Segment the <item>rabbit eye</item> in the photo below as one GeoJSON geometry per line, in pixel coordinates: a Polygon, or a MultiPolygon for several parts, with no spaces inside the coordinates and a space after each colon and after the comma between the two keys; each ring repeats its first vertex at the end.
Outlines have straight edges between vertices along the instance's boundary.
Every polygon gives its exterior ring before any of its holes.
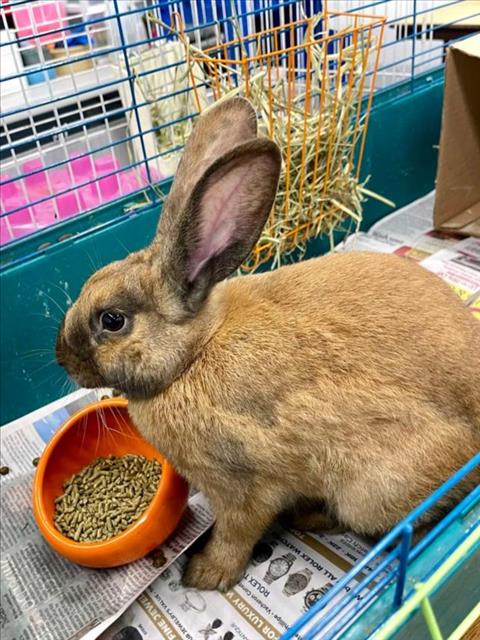
{"type": "Polygon", "coordinates": [[[101,314],[100,318],[100,322],[103,329],[110,332],[117,332],[121,330],[125,325],[126,319],[124,315],[118,312],[112,311],[106,311],[101,314]]]}

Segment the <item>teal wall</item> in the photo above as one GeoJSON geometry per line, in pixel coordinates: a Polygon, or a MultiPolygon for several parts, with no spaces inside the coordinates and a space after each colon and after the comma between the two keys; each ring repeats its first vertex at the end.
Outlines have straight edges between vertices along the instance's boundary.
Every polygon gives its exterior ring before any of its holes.
{"type": "MultiPolygon", "coordinates": [[[[0,279],[0,350],[1,368],[0,391],[0,425],[5,423],[57,398],[67,391],[68,383],[62,370],[55,364],[53,350],[58,323],[67,305],[67,295],[75,298],[86,278],[99,267],[147,244],[152,238],[159,213],[158,205],[133,214],[126,212],[128,202],[124,201],[98,211],[64,223],[2,251],[0,279]]],[[[443,75],[438,72],[418,79],[413,86],[410,82],[377,95],[373,107],[363,165],[363,174],[373,176],[368,187],[386,196],[400,207],[433,189],[436,168],[443,88],[443,75]]],[[[367,228],[392,210],[382,204],[370,199],[365,206],[363,227],[367,228]]],[[[307,256],[323,253],[329,247],[323,238],[310,242],[307,256]]]]}

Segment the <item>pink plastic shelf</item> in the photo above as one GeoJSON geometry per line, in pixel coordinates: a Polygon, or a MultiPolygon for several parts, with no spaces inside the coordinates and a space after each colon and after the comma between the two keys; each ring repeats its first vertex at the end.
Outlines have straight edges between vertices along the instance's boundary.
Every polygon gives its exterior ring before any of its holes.
{"type": "MultiPolygon", "coordinates": [[[[23,179],[10,182],[11,176],[1,174],[0,181],[8,183],[0,186],[0,212],[5,213],[21,208],[13,213],[0,218],[0,245],[33,233],[56,222],[93,209],[106,203],[143,188],[148,184],[145,168],[122,170],[116,159],[110,153],[93,159],[89,156],[82,157],[72,156],[68,164],[59,168],[39,171],[33,175],[27,175],[44,167],[40,159],[25,162],[22,166],[23,179]],[[51,198],[40,204],[31,206],[30,203],[49,196],[51,198]],[[80,187],[75,186],[93,180],[93,183],[80,187]],[[61,195],[55,195],[72,187],[72,190],[61,195]]],[[[151,169],[152,180],[157,181],[162,177],[155,170],[151,169]]]]}

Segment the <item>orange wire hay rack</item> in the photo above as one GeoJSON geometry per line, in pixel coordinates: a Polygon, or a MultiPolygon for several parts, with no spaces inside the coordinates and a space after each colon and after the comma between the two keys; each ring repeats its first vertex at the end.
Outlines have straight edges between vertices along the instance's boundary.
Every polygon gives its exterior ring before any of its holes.
{"type": "Polygon", "coordinates": [[[367,195],[386,201],[366,188],[367,179],[359,180],[385,20],[380,16],[326,12],[270,28],[258,30],[225,42],[219,38],[216,44],[201,51],[191,45],[180,27],[176,30],[185,46],[193,98],[199,112],[209,108],[210,104],[237,95],[248,97],[255,106],[259,120],[259,133],[274,140],[282,151],[283,165],[277,198],[262,236],[242,270],[248,272],[271,260],[274,267],[285,261],[294,252],[304,252],[307,240],[326,233],[333,248],[335,230],[353,230],[359,227],[362,216],[362,202],[367,195]]]}

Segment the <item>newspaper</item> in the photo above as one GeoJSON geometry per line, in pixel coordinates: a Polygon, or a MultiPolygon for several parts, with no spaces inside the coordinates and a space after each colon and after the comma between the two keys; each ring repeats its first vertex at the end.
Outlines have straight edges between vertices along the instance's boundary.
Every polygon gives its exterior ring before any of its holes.
{"type": "MultiPolygon", "coordinates": [[[[180,581],[187,558],[182,556],[150,586],[101,638],[105,640],[152,640],[156,639],[169,640],[274,640],[280,638],[283,633],[365,555],[369,548],[366,542],[354,534],[304,534],[275,527],[256,547],[251,563],[239,584],[225,594],[214,591],[204,592],[182,588],[180,581]]],[[[358,583],[354,580],[330,603],[331,608],[358,583]]],[[[351,607],[366,594],[361,592],[352,602],[351,607]]],[[[323,628],[322,634],[326,634],[331,627],[323,628]]],[[[367,567],[364,573],[369,573],[373,567],[367,567]]]]}
{"type": "Polygon", "coordinates": [[[398,253],[420,261],[428,256],[457,242],[458,238],[432,231],[433,219],[434,191],[390,215],[383,218],[371,227],[367,233],[362,232],[351,235],[339,246],[339,250],[354,251],[373,251],[391,253],[398,253]]]}
{"type": "Polygon", "coordinates": [[[180,526],[174,536],[161,547],[166,563],[160,568],[154,568],[151,559],[146,558],[124,567],[106,570],[94,570],[78,566],[63,558],[53,551],[40,535],[32,513],[32,484],[34,472],[32,460],[40,454],[53,433],[65,419],[87,403],[97,399],[97,393],[81,390],[0,429],[1,465],[9,467],[10,472],[1,478],[1,592],[0,627],[2,640],[70,640],[82,638],[95,638],[115,620],[129,604],[211,525],[212,517],[205,499],[201,494],[193,496],[180,526]]]}

